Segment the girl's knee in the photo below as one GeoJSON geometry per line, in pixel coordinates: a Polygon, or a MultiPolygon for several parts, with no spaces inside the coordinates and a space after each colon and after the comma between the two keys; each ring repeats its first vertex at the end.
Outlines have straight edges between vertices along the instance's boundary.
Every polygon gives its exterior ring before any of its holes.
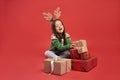
{"type": "Polygon", "coordinates": [[[57,57],[57,54],[56,56],[55,52],[47,50],[46,52],[45,50],[45,55],[46,57],[53,58],[57,57]]]}
{"type": "Polygon", "coordinates": [[[49,53],[49,50],[45,51],[45,55],[46,57],[49,53]]]}

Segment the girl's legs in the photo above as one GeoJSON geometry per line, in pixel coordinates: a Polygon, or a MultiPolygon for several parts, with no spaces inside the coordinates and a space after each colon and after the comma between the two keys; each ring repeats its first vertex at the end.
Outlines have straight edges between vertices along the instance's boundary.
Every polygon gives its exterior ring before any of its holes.
{"type": "Polygon", "coordinates": [[[71,51],[67,50],[65,51],[61,53],[60,53],[59,57],[64,58],[69,58],[70,56],[70,52],[71,51]]]}
{"type": "Polygon", "coordinates": [[[50,58],[54,58],[59,57],[54,53],[56,52],[52,51],[47,50],[46,52],[45,50],[45,56],[49,57],[50,58]]]}
{"type": "Polygon", "coordinates": [[[70,56],[70,52],[71,51],[67,50],[63,52],[61,52],[59,56],[54,53],[56,52],[47,50],[45,53],[45,56],[51,58],[57,58],[55,57],[62,58],[69,58],[70,56]]]}

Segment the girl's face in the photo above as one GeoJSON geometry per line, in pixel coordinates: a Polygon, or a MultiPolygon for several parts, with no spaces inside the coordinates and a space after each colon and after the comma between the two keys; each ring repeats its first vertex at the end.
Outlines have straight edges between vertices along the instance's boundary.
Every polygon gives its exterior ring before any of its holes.
{"type": "Polygon", "coordinates": [[[56,28],[55,26],[57,32],[61,34],[62,32],[63,34],[64,29],[63,25],[61,21],[56,21],[55,24],[56,28]]]}

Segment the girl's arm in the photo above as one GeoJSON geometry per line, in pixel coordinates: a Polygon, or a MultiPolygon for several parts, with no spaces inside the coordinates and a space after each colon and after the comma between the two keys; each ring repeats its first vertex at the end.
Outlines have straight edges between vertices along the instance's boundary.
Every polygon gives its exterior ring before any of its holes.
{"type": "Polygon", "coordinates": [[[67,44],[70,44],[71,46],[72,42],[70,37],[69,36],[67,39],[67,44]]]}
{"type": "Polygon", "coordinates": [[[57,48],[58,50],[62,51],[70,49],[71,41],[71,39],[69,38],[67,38],[67,45],[63,45],[56,39],[57,40],[53,40],[53,46],[57,48]]]}

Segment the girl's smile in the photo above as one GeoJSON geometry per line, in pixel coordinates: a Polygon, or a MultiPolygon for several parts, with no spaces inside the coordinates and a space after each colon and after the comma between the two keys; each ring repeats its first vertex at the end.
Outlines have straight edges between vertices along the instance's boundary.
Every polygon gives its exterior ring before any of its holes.
{"type": "Polygon", "coordinates": [[[57,27],[55,27],[57,32],[61,34],[62,32],[63,34],[64,28],[62,24],[61,21],[56,21],[55,26],[57,27]]]}

